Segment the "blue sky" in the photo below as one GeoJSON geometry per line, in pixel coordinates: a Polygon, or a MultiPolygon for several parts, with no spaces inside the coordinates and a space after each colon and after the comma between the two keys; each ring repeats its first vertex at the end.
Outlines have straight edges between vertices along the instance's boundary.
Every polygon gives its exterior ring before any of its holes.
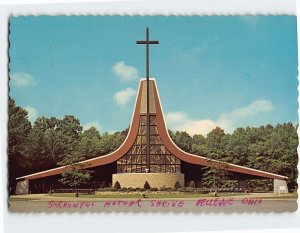
{"type": "Polygon", "coordinates": [[[230,132],[239,127],[281,123],[290,121],[294,123],[298,122],[297,82],[297,37],[295,16],[229,16],[183,17],[77,16],[45,16],[31,17],[10,17],[10,95],[15,99],[17,104],[27,109],[32,122],[39,116],[62,118],[66,115],[75,115],[86,129],[94,124],[101,132],[122,130],[129,126],[139,80],[145,76],[145,46],[136,45],[134,41],[145,39],[145,28],[150,27],[150,39],[159,40],[161,44],[150,46],[150,75],[156,79],[168,127],[173,130],[183,130],[193,134],[197,133],[206,134],[217,125],[230,132]]]}

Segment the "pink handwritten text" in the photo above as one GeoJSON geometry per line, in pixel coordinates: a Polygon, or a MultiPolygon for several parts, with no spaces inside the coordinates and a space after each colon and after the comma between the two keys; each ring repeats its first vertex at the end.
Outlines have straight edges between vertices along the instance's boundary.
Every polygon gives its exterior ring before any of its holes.
{"type": "Polygon", "coordinates": [[[53,201],[48,202],[48,208],[79,208],[79,209],[83,208],[87,208],[96,206],[96,203],[94,202],[89,202],[81,201],[77,202],[61,201],[57,201],[51,200],[53,201]]]}
{"type": "Polygon", "coordinates": [[[182,200],[173,200],[169,201],[165,200],[152,200],[151,203],[151,207],[183,207],[184,205],[184,201],[182,200]]]}
{"type": "Polygon", "coordinates": [[[117,206],[130,207],[142,207],[141,202],[143,201],[140,199],[136,200],[128,200],[130,201],[122,200],[109,200],[104,202],[104,207],[113,207],[117,206]]]}
{"type": "Polygon", "coordinates": [[[241,203],[244,205],[257,205],[262,203],[262,199],[247,198],[243,198],[245,199],[242,199],[241,203]]]}
{"type": "Polygon", "coordinates": [[[222,207],[229,206],[233,205],[234,201],[234,199],[232,198],[220,198],[208,199],[203,198],[196,200],[196,206],[211,206],[222,207]]]}

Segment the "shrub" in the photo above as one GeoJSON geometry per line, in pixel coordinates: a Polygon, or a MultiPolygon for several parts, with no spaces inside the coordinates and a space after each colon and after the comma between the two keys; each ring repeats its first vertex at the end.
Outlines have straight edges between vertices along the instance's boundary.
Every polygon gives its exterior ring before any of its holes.
{"type": "Polygon", "coordinates": [[[175,188],[176,190],[180,188],[182,188],[179,182],[177,180],[174,186],[174,190],[175,188]]]}
{"type": "Polygon", "coordinates": [[[158,191],[158,188],[150,188],[150,191],[158,191]]]}
{"type": "Polygon", "coordinates": [[[98,191],[103,192],[107,191],[111,191],[112,188],[106,188],[108,187],[104,188],[99,188],[98,191]]]}
{"type": "Polygon", "coordinates": [[[185,192],[185,188],[178,188],[177,191],[181,192],[185,192]]]}
{"type": "Polygon", "coordinates": [[[158,189],[161,191],[166,191],[167,190],[166,186],[163,186],[158,189]]]}
{"type": "Polygon", "coordinates": [[[196,191],[196,188],[192,187],[188,187],[185,189],[185,193],[186,192],[192,193],[196,191]]]}
{"type": "Polygon", "coordinates": [[[119,182],[117,181],[114,185],[115,190],[116,189],[120,189],[121,187],[119,182]]]}
{"type": "Polygon", "coordinates": [[[127,190],[128,192],[132,192],[137,190],[136,189],[131,187],[128,187],[127,190]]]}
{"type": "Polygon", "coordinates": [[[136,188],[136,191],[142,192],[146,190],[143,188],[136,188]]]}
{"type": "Polygon", "coordinates": [[[149,190],[151,188],[147,180],[144,185],[144,189],[149,190]]]}
{"type": "Polygon", "coordinates": [[[128,191],[127,190],[127,188],[125,187],[123,187],[119,189],[119,191],[124,192],[128,191]]]}
{"type": "Polygon", "coordinates": [[[102,181],[100,187],[101,188],[103,188],[107,187],[107,183],[104,181],[102,181]]]}
{"type": "Polygon", "coordinates": [[[202,188],[200,189],[196,189],[196,193],[199,194],[208,194],[209,192],[210,191],[202,188]]]}
{"type": "Polygon", "coordinates": [[[189,187],[192,188],[196,188],[195,182],[193,181],[192,180],[189,184],[189,187]]]}

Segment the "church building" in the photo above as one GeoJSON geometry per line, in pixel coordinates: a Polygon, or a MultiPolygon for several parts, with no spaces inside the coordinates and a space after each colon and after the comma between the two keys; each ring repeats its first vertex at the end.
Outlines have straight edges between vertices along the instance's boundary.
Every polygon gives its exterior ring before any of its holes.
{"type": "MultiPolygon", "coordinates": [[[[188,153],[179,148],[172,140],[169,135],[165,121],[156,81],[155,79],[149,77],[149,44],[158,44],[158,41],[150,41],[148,28],[146,29],[146,41],[137,41],[137,44],[142,44],[146,45],[146,78],[140,80],[132,118],[128,134],[122,145],[115,151],[109,154],[79,162],[86,169],[94,170],[93,179],[104,181],[114,186],[117,181],[121,187],[143,188],[146,180],[151,187],[159,187],[173,188],[177,182],[184,188],[190,181],[194,181],[199,187],[201,183],[203,167],[218,167],[229,172],[243,186],[246,179],[272,179],[274,182],[274,192],[279,192],[279,187],[283,186],[287,188],[286,182],[289,177],[228,163],[223,163],[219,161],[201,156],[188,153]]],[[[35,193],[35,185],[47,185],[51,188],[55,188],[61,175],[69,167],[63,166],[17,178],[17,182],[16,194],[35,193]]]]}

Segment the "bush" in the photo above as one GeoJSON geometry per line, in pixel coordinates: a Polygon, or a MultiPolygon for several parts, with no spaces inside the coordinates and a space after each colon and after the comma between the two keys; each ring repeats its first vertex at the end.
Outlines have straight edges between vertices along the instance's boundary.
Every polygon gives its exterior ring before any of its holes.
{"type": "Polygon", "coordinates": [[[199,194],[208,194],[209,192],[210,191],[202,188],[200,189],[196,189],[196,193],[199,194]]]}
{"type": "Polygon", "coordinates": [[[158,188],[150,188],[150,191],[158,191],[158,188]]]}
{"type": "Polygon", "coordinates": [[[127,190],[127,188],[125,187],[121,188],[120,187],[119,191],[124,192],[128,191],[127,190]]]}
{"type": "Polygon", "coordinates": [[[175,188],[176,190],[180,188],[182,188],[179,182],[177,180],[174,186],[174,190],[175,188]]]}
{"type": "Polygon", "coordinates": [[[196,188],[196,185],[194,181],[192,181],[190,182],[188,187],[192,188],[196,188]]]}
{"type": "Polygon", "coordinates": [[[151,188],[147,180],[144,185],[144,189],[149,190],[151,188]]]}
{"type": "Polygon", "coordinates": [[[191,187],[187,187],[185,190],[185,192],[189,192],[190,193],[196,192],[196,188],[191,187]]]}
{"type": "Polygon", "coordinates": [[[111,191],[112,188],[108,188],[106,187],[104,188],[98,188],[97,192],[98,191],[103,192],[107,191],[111,191]]]}
{"type": "Polygon", "coordinates": [[[100,188],[104,188],[107,187],[107,183],[104,181],[103,181],[100,186],[100,188]]]}
{"type": "Polygon", "coordinates": [[[163,186],[158,189],[161,191],[166,191],[167,190],[166,186],[163,186]]]}
{"type": "Polygon", "coordinates": [[[119,182],[117,181],[114,185],[115,190],[116,189],[120,189],[121,187],[119,182]]]}
{"type": "Polygon", "coordinates": [[[127,190],[128,192],[132,192],[137,190],[136,189],[131,187],[128,187],[127,190]]]}
{"type": "Polygon", "coordinates": [[[143,188],[136,188],[136,191],[141,192],[145,191],[145,189],[143,188]]]}

